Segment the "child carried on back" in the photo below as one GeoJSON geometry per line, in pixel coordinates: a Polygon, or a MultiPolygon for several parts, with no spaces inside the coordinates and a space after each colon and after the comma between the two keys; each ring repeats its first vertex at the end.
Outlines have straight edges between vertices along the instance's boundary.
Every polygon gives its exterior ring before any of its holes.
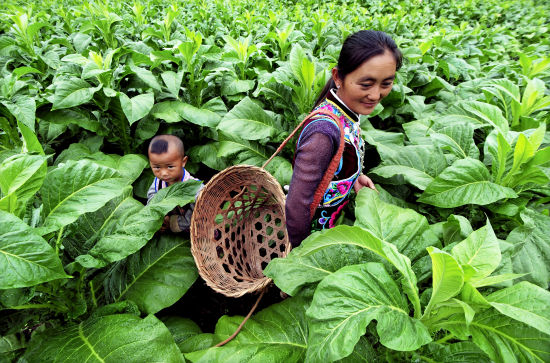
{"type": "MultiPolygon", "coordinates": [[[[147,193],[147,204],[159,190],[178,182],[184,182],[188,180],[197,180],[184,168],[188,158],[185,154],[183,142],[177,136],[171,135],[158,135],[153,138],[149,145],[148,154],[150,166],[155,176],[155,178],[147,193]]],[[[173,232],[189,232],[191,218],[195,204],[191,203],[184,207],[176,207],[164,218],[164,222],[161,231],[169,229],[173,232]]]]}

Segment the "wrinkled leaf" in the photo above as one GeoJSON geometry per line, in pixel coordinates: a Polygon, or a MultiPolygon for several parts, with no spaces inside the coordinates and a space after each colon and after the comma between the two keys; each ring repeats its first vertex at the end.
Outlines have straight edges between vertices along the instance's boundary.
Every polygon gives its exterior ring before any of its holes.
{"type": "Polygon", "coordinates": [[[198,275],[193,258],[190,251],[189,242],[180,236],[163,234],[160,238],[150,241],[144,248],[117,264],[115,268],[110,271],[110,275],[105,283],[108,299],[116,302],[127,299],[136,302],[141,311],[149,314],[153,314],[173,304],[180,299],[194,282],[198,275]]]}
{"type": "Polygon", "coordinates": [[[168,329],[155,316],[150,315],[143,319],[133,315],[119,314],[91,318],[79,324],[55,329],[49,329],[41,333],[34,335],[24,356],[29,361],[45,361],[54,362],[77,361],[116,362],[129,361],[156,362],[160,361],[171,362],[180,362],[184,361],[168,329]]]}
{"type": "Polygon", "coordinates": [[[489,172],[481,161],[469,158],[457,160],[440,174],[428,185],[418,201],[421,202],[444,208],[452,208],[467,204],[486,205],[505,198],[517,198],[516,194],[512,189],[498,185],[492,182],[489,172]]]}
{"type": "Polygon", "coordinates": [[[7,289],[31,286],[56,279],[69,277],[64,271],[60,260],[50,245],[41,237],[34,233],[33,229],[18,218],[6,212],[0,210],[0,289],[7,289]]]}
{"type": "Polygon", "coordinates": [[[306,362],[334,361],[350,354],[361,336],[365,334],[366,326],[373,320],[377,320],[376,328],[382,344],[391,349],[403,351],[415,350],[432,340],[426,327],[419,321],[410,317],[406,299],[401,293],[397,284],[386,271],[382,264],[374,263],[347,266],[328,276],[319,284],[315,292],[313,300],[307,312],[310,330],[308,341],[309,343],[306,362]]]}

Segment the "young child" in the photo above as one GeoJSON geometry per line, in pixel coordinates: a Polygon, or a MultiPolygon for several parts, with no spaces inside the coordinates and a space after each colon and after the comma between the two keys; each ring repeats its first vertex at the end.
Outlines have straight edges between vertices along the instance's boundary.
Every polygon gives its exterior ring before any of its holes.
{"type": "MultiPolygon", "coordinates": [[[[198,180],[186,171],[184,167],[188,159],[184,152],[184,146],[182,141],[177,136],[171,135],[158,135],[151,140],[148,150],[148,155],[151,168],[155,176],[155,178],[147,193],[148,203],[159,190],[169,186],[177,182],[183,182],[189,180],[198,180]]],[[[192,213],[194,209],[194,202],[182,208],[177,206],[165,217],[161,232],[169,228],[173,232],[189,232],[192,213]]],[[[203,186],[202,184],[199,191],[203,186]]]]}

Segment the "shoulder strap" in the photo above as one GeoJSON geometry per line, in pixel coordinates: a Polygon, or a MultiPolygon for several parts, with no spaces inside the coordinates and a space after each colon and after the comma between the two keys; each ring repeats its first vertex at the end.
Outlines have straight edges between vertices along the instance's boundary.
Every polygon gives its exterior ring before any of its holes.
{"type": "Polygon", "coordinates": [[[337,124],[340,130],[340,141],[338,149],[331,160],[328,167],[315,192],[313,200],[310,206],[310,219],[312,219],[314,215],[316,210],[322,199],[328,186],[333,178],[342,157],[345,144],[344,133],[344,129],[342,124],[340,120],[333,114],[325,111],[320,113],[333,119],[337,124]]]}

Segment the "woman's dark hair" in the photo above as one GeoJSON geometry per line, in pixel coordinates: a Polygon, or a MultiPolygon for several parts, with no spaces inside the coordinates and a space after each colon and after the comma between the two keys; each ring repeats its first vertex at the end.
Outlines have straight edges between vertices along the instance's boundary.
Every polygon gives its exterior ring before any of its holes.
{"type": "MultiPolygon", "coordinates": [[[[344,42],[340,53],[337,65],[338,75],[342,80],[350,73],[359,67],[366,61],[375,56],[383,54],[387,50],[391,52],[395,59],[396,63],[396,70],[400,69],[402,62],[402,54],[393,39],[388,35],[382,31],[366,30],[362,30],[348,36],[344,42]]],[[[330,89],[335,88],[335,83],[332,76],[321,92],[315,104],[314,108],[325,98],[330,89]]]]}

